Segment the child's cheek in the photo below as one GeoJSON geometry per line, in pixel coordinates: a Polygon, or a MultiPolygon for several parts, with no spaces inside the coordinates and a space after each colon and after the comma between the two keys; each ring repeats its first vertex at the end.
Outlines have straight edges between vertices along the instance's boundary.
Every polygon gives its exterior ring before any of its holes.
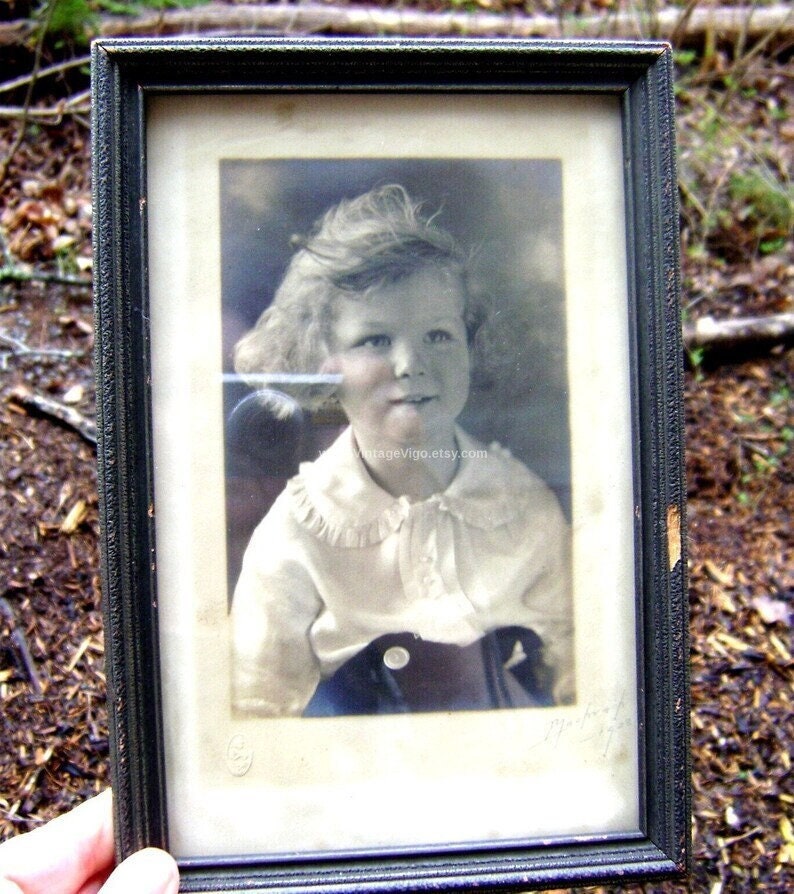
{"type": "Polygon", "coordinates": [[[340,365],[339,371],[343,376],[343,383],[353,387],[372,387],[392,380],[391,368],[389,363],[381,359],[370,357],[347,357],[340,365]]]}

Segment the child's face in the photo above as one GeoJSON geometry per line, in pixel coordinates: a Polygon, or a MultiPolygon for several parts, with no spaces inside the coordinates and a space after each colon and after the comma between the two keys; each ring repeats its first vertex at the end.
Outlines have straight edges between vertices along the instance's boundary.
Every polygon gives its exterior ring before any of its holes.
{"type": "Polygon", "coordinates": [[[331,356],[324,368],[342,375],[338,397],[358,438],[372,448],[400,445],[430,445],[437,448],[454,446],[454,423],[467,401],[469,386],[469,355],[463,315],[465,296],[460,276],[440,268],[426,267],[397,282],[380,287],[363,299],[341,299],[336,305],[330,342],[331,356]]]}

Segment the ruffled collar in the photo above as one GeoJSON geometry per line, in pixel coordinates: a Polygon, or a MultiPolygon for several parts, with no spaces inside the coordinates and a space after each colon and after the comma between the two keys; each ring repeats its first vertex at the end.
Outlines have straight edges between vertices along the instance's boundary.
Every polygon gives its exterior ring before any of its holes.
{"type": "Polygon", "coordinates": [[[292,498],[292,511],[298,523],[331,545],[354,548],[379,543],[398,530],[406,518],[420,506],[433,506],[473,527],[488,530],[509,523],[526,512],[536,478],[502,446],[494,442],[486,448],[460,428],[456,429],[457,442],[462,454],[457,474],[447,489],[424,500],[412,500],[405,496],[395,498],[376,484],[369,474],[357,450],[351,428],[347,428],[316,461],[301,464],[299,474],[288,482],[287,489],[292,498]],[[485,451],[485,455],[472,455],[476,451],[485,451]]]}

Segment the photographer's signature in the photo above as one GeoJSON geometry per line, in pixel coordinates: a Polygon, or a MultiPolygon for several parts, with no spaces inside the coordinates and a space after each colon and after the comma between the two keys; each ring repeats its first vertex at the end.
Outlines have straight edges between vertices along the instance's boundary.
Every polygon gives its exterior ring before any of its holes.
{"type": "Polygon", "coordinates": [[[611,747],[615,744],[616,733],[633,725],[629,710],[629,706],[622,691],[618,697],[604,702],[588,701],[578,715],[573,717],[556,717],[548,721],[543,739],[534,744],[545,745],[555,748],[566,742],[577,744],[589,743],[600,750],[603,757],[607,757],[611,747]]]}

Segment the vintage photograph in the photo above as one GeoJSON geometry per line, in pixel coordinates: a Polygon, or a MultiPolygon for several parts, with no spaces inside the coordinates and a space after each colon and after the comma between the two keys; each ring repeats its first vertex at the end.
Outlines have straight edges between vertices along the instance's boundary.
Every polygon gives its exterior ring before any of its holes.
{"type": "Polygon", "coordinates": [[[206,45],[98,42],[94,45],[101,491],[114,787],[120,856],[156,843],[177,857],[187,890],[338,891],[512,889],[675,874],[686,854],[685,601],[679,432],[673,362],[679,353],[668,46],[660,44],[586,46],[579,43],[226,39],[206,45]]]}
{"type": "Polygon", "coordinates": [[[232,702],[236,716],[303,717],[561,706],[576,702],[570,545],[571,507],[570,446],[563,256],[562,159],[222,159],[220,176],[226,534],[232,649],[232,702]]]}
{"type": "Polygon", "coordinates": [[[153,97],[148,106],[148,203],[157,610],[169,840],[175,852],[190,860],[227,854],[356,853],[638,830],[637,635],[630,340],[620,106],[612,97],[355,95],[153,97]]]}

